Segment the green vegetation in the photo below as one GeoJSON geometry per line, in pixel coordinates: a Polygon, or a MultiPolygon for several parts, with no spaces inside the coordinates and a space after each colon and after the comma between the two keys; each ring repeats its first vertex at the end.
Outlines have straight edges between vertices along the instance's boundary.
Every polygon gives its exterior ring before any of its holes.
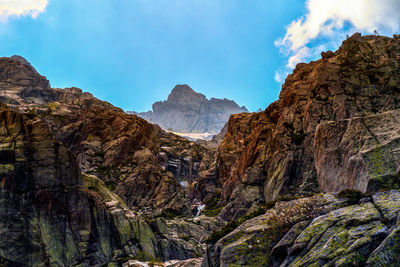
{"type": "Polygon", "coordinates": [[[361,198],[367,197],[365,196],[367,195],[357,190],[349,189],[347,189],[342,191],[337,195],[341,198],[345,198],[348,199],[349,203],[353,204],[357,204],[361,198]]]}
{"type": "Polygon", "coordinates": [[[230,222],[221,229],[220,231],[212,232],[210,236],[206,239],[206,243],[209,244],[213,244],[215,243],[223,237],[235,230],[240,224],[238,220],[237,222],[236,220],[230,222]]]}
{"type": "Polygon", "coordinates": [[[60,105],[58,102],[51,102],[50,104],[49,102],[47,109],[47,113],[51,113],[57,110],[60,105]]]}
{"type": "Polygon", "coordinates": [[[246,221],[261,215],[265,213],[266,211],[265,207],[263,206],[248,214],[242,217],[237,220],[229,222],[228,224],[223,227],[220,231],[212,232],[210,236],[206,239],[206,243],[216,243],[217,241],[231,232],[246,221]]]}
{"type": "Polygon", "coordinates": [[[238,220],[239,224],[241,224],[245,222],[246,221],[261,215],[265,214],[266,210],[264,207],[261,207],[257,209],[247,215],[246,215],[242,217],[238,220]]]}
{"type": "Polygon", "coordinates": [[[2,257],[0,257],[0,267],[4,267],[8,266],[8,260],[2,257]]]}
{"type": "Polygon", "coordinates": [[[284,201],[288,201],[295,200],[306,196],[292,195],[281,195],[283,196],[279,196],[274,200],[266,202],[262,205],[266,211],[267,210],[274,208],[276,203],[279,202],[284,201]]]}
{"type": "Polygon", "coordinates": [[[209,217],[214,217],[218,215],[221,211],[223,208],[224,207],[219,207],[218,204],[220,201],[220,192],[219,192],[210,199],[205,202],[206,208],[205,206],[204,213],[205,215],[209,217]]]}
{"type": "Polygon", "coordinates": [[[218,207],[220,208],[216,208],[211,210],[208,209],[204,210],[204,214],[209,217],[214,217],[216,216],[222,211],[223,207],[218,207]]]}
{"type": "Polygon", "coordinates": [[[164,210],[161,216],[166,218],[167,219],[173,219],[177,217],[179,217],[185,215],[181,212],[177,210],[170,208],[168,208],[164,210]]]}
{"type": "Polygon", "coordinates": [[[107,181],[106,180],[105,185],[110,191],[114,191],[116,188],[116,183],[113,181],[107,181]]]}
{"type": "Polygon", "coordinates": [[[121,264],[129,261],[130,260],[135,260],[143,262],[149,262],[147,263],[151,266],[163,261],[159,258],[156,258],[149,255],[142,251],[138,251],[135,256],[131,257],[125,256],[127,257],[121,257],[116,260],[119,264],[121,264]]]}
{"type": "Polygon", "coordinates": [[[190,240],[190,236],[183,234],[178,234],[178,238],[184,240],[185,241],[189,241],[190,240]]]}

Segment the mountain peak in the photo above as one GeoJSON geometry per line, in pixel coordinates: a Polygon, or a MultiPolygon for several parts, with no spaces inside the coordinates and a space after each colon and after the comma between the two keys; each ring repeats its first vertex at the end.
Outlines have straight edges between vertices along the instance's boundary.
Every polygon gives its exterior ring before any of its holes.
{"type": "Polygon", "coordinates": [[[206,97],[202,94],[196,92],[189,86],[185,84],[183,85],[179,85],[175,86],[169,95],[167,101],[174,102],[193,104],[194,104],[193,101],[198,101],[203,102],[207,101],[206,97]]]}
{"type": "Polygon", "coordinates": [[[30,67],[34,69],[32,65],[23,57],[18,55],[14,55],[9,58],[15,60],[16,60],[25,65],[30,67]]]}
{"type": "Polygon", "coordinates": [[[218,134],[228,120],[231,114],[249,112],[245,107],[240,107],[234,100],[212,98],[209,100],[202,94],[195,91],[186,84],[175,86],[169,95],[167,100],[154,103],[152,111],[141,113],[135,113],[139,116],[153,123],[159,124],[164,129],[182,133],[203,133],[218,134]]]}
{"type": "Polygon", "coordinates": [[[181,93],[185,93],[189,94],[192,93],[196,93],[189,85],[185,84],[181,85],[177,85],[172,89],[171,94],[181,93]]]}

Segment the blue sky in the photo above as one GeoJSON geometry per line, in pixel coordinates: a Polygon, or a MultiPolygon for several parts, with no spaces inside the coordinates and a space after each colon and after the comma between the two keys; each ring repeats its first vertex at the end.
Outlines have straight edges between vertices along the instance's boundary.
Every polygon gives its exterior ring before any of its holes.
{"type": "MultiPolygon", "coordinates": [[[[265,108],[278,97],[281,85],[278,77],[292,71],[287,59],[293,58],[294,62],[316,58],[321,49],[336,48],[340,42],[329,35],[322,36],[325,43],[321,44],[321,36],[311,36],[301,44],[287,30],[298,20],[303,28],[311,27],[305,17],[312,12],[312,7],[302,0],[99,0],[30,0],[48,3],[45,9],[33,15],[25,13],[15,16],[10,16],[0,21],[0,56],[21,55],[33,64],[41,74],[49,79],[53,87],[77,87],[126,110],[147,111],[153,102],[166,99],[171,89],[177,84],[187,84],[208,97],[229,98],[253,111],[259,108],[265,108]]],[[[355,28],[350,26],[345,29],[335,25],[342,35],[355,28]]],[[[388,3],[394,0],[380,0],[388,3]]],[[[302,30],[302,36],[307,36],[302,30]]],[[[372,29],[362,28],[367,31],[372,29]]]]}

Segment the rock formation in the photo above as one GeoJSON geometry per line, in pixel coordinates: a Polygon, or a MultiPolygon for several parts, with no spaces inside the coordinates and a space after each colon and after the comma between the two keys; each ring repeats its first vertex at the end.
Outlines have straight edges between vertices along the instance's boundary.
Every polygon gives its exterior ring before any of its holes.
{"type": "Polygon", "coordinates": [[[395,266],[400,259],[399,248],[399,226],[400,191],[395,190],[386,192],[377,193],[369,197],[359,200],[356,204],[347,202],[331,194],[318,194],[308,198],[276,203],[275,207],[269,210],[265,214],[247,221],[218,241],[215,245],[210,247],[203,260],[203,266],[228,266],[232,265],[245,266],[388,266],[395,266]]]}
{"type": "Polygon", "coordinates": [[[199,180],[203,196],[219,199],[219,217],[233,221],[222,230],[211,235],[208,251],[203,260],[203,266],[227,266],[231,264],[246,266],[386,266],[398,261],[399,253],[395,251],[399,245],[397,234],[399,198],[398,190],[375,193],[400,187],[398,153],[400,90],[399,62],[400,58],[400,37],[363,36],[356,34],[345,41],[336,52],[324,52],[319,60],[305,64],[298,64],[293,73],[287,77],[278,101],[271,104],[263,113],[231,115],[225,137],[218,151],[215,175],[208,180],[199,180]],[[246,220],[258,214],[264,214],[253,219],[246,220]],[[315,194],[318,192],[332,192],[328,194],[315,194]]]}
{"type": "Polygon", "coordinates": [[[221,200],[226,218],[239,217],[245,214],[251,205],[272,200],[283,194],[304,194],[321,190],[325,192],[339,191],[344,189],[373,190],[380,188],[390,188],[397,181],[398,169],[397,160],[391,161],[396,155],[393,147],[396,143],[396,121],[395,110],[400,108],[400,80],[398,63],[400,54],[400,40],[397,36],[393,38],[373,36],[363,36],[356,34],[344,42],[340,49],[335,52],[323,53],[322,59],[306,64],[298,64],[294,72],[287,77],[278,101],[271,104],[264,112],[232,115],[228,125],[228,131],[218,151],[218,186],[222,187],[221,200]]]}
{"type": "MultiPolygon", "coordinates": [[[[11,266],[146,266],[144,262],[170,266],[389,266],[400,261],[399,247],[400,203],[399,159],[400,87],[400,37],[362,36],[356,33],[335,52],[322,52],[322,58],[308,64],[299,64],[284,84],[279,99],[262,112],[233,114],[224,129],[225,136],[216,136],[213,143],[223,142],[215,151],[163,130],[159,127],[97,99],[77,88],[56,89],[25,60],[19,57],[0,59],[0,259],[0,264],[11,266]]],[[[201,110],[203,97],[193,96],[188,99],[201,110]]],[[[180,89],[173,90],[171,102],[183,97],[174,98],[180,89]]]]}
{"type": "Polygon", "coordinates": [[[126,261],[131,258],[169,260],[183,260],[203,255],[203,246],[199,241],[210,232],[202,226],[193,222],[192,207],[185,188],[180,185],[183,180],[189,185],[213,160],[212,152],[181,137],[170,134],[134,115],[129,115],[108,103],[99,100],[77,88],[57,89],[51,88],[46,78],[38,74],[34,68],[20,57],[0,58],[0,90],[2,105],[0,111],[0,167],[1,173],[0,208],[1,241],[0,258],[11,266],[70,266],[74,265],[95,266],[126,261]],[[187,216],[186,220],[178,219],[177,216],[187,216]]]}
{"type": "Polygon", "coordinates": [[[218,134],[221,130],[228,120],[230,115],[238,113],[248,112],[247,108],[238,106],[234,101],[226,99],[220,99],[212,98],[209,100],[202,94],[197,93],[187,85],[177,85],[171,92],[166,101],[158,102],[154,103],[151,111],[135,114],[153,123],[160,125],[163,129],[181,133],[201,133],[218,134]]]}

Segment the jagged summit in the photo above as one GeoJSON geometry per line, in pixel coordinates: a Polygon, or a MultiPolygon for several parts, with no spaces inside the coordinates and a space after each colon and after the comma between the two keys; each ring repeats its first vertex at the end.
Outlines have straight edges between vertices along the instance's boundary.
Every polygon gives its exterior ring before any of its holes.
{"type": "Polygon", "coordinates": [[[205,98],[203,99],[207,98],[202,94],[195,92],[191,87],[186,84],[182,84],[184,85],[176,85],[173,89],[168,97],[168,100],[179,99],[183,96],[188,96],[190,95],[205,98]]]}
{"type": "Polygon", "coordinates": [[[0,58],[0,101],[7,104],[14,105],[18,105],[22,103],[29,104],[36,104],[55,101],[57,92],[50,88],[50,84],[46,77],[40,75],[30,63],[25,59],[19,56],[13,56],[11,57],[4,57],[0,58]]]}
{"type": "Polygon", "coordinates": [[[27,66],[28,66],[36,71],[34,67],[30,64],[31,63],[24,58],[24,57],[18,55],[14,55],[9,58],[15,60],[16,60],[27,66]]]}
{"type": "Polygon", "coordinates": [[[152,107],[152,111],[141,113],[134,113],[139,116],[153,123],[159,124],[163,129],[183,133],[201,133],[218,134],[221,130],[228,120],[230,115],[238,113],[249,112],[245,106],[241,107],[232,100],[212,98],[209,100],[202,94],[196,92],[185,83],[184,85],[177,85],[171,92],[167,100],[154,103],[152,107]]]}

